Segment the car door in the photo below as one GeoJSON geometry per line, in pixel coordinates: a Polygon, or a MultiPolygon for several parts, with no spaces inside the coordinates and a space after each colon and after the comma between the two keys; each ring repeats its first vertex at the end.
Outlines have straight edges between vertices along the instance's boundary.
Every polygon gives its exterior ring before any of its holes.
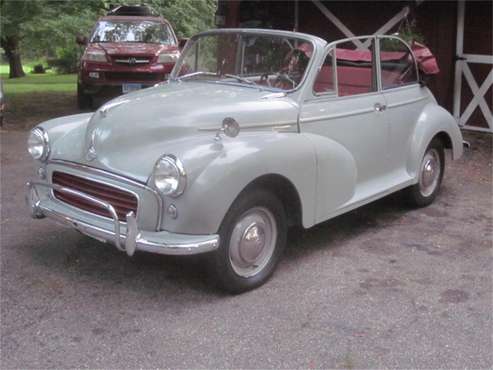
{"type": "MultiPolygon", "coordinates": [[[[389,140],[389,126],[385,116],[385,100],[378,88],[377,66],[374,46],[376,38],[358,39],[362,43],[367,42],[367,49],[358,49],[350,42],[339,43],[327,50],[325,59],[319,70],[313,86],[313,96],[302,104],[300,116],[300,132],[319,135],[328,139],[327,143],[335,141],[349,152],[354,160],[356,171],[356,184],[346,184],[354,187],[351,199],[340,199],[341,204],[328,203],[329,209],[318,211],[319,215],[333,213],[335,208],[343,208],[372,196],[382,190],[386,186],[379,180],[387,174],[389,161],[387,149],[389,140]]],[[[319,168],[320,177],[327,176],[324,168],[319,168]]],[[[331,192],[330,186],[326,189],[319,189],[318,193],[331,192]]],[[[325,204],[323,199],[319,199],[319,204],[325,204]]],[[[338,174],[328,174],[333,177],[338,174]]]]}
{"type": "Polygon", "coordinates": [[[377,39],[379,56],[382,93],[386,102],[386,117],[389,123],[390,135],[390,140],[388,149],[390,154],[389,159],[390,171],[397,177],[405,177],[407,173],[407,161],[416,124],[420,114],[430,98],[425,88],[421,87],[418,81],[418,73],[415,59],[411,50],[402,40],[393,36],[379,36],[377,39]]]}

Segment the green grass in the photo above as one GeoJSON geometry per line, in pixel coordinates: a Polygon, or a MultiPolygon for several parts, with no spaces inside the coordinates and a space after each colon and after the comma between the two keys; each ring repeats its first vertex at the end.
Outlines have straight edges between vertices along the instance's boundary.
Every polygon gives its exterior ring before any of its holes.
{"type": "MultiPolygon", "coordinates": [[[[35,64],[40,64],[47,65],[41,61],[33,61],[29,62],[23,63],[23,69],[26,74],[31,73],[33,69],[35,64]]],[[[9,71],[9,65],[7,64],[0,64],[0,74],[4,74],[8,75],[9,71]]],[[[50,70],[48,70],[47,73],[54,73],[50,70]]]]}
{"type": "Polygon", "coordinates": [[[26,76],[21,78],[9,79],[8,76],[8,66],[0,65],[0,77],[4,83],[4,89],[6,97],[14,95],[37,92],[65,92],[72,93],[76,92],[77,74],[65,74],[61,75],[50,72],[43,74],[34,74],[27,72],[32,69],[34,63],[24,68],[26,76]]]}
{"type": "Polygon", "coordinates": [[[4,121],[14,127],[21,129],[27,129],[32,127],[40,122],[54,117],[77,113],[76,97],[77,85],[77,74],[59,74],[49,71],[44,74],[35,74],[29,73],[35,63],[24,65],[25,77],[10,79],[8,77],[8,66],[0,65],[0,77],[3,82],[3,86],[6,98],[6,109],[4,121]]]}

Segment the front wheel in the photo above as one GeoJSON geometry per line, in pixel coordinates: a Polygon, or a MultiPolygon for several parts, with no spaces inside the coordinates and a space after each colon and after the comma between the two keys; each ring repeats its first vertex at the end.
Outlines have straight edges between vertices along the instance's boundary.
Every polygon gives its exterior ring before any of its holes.
{"type": "Polygon", "coordinates": [[[434,139],[430,144],[425,152],[420,165],[418,183],[407,189],[408,199],[412,206],[421,207],[427,206],[433,202],[437,195],[444,175],[445,156],[443,146],[440,140],[434,139]]]}
{"type": "Polygon", "coordinates": [[[218,282],[223,289],[233,293],[238,293],[253,289],[265,283],[272,274],[282,254],[286,243],[287,225],[285,211],[282,203],[275,195],[262,189],[256,189],[240,195],[227,213],[219,231],[221,240],[219,249],[212,256],[211,266],[218,282]]]}
{"type": "Polygon", "coordinates": [[[93,105],[93,100],[91,96],[85,93],[83,88],[78,82],[77,87],[77,98],[78,108],[81,110],[92,109],[93,105]]]}

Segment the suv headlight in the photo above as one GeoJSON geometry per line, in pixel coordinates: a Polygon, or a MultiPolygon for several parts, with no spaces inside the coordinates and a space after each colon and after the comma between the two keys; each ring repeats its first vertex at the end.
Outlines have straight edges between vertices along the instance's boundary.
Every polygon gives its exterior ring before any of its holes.
{"type": "Polygon", "coordinates": [[[48,136],[44,129],[40,127],[35,127],[30,133],[27,144],[28,151],[35,160],[45,161],[48,157],[50,150],[48,136]]]}
{"type": "Polygon", "coordinates": [[[153,173],[153,178],[154,184],[160,193],[168,196],[177,197],[184,192],[186,185],[186,173],[182,164],[181,161],[172,155],[165,155],[156,162],[153,173]]]}
{"type": "Polygon", "coordinates": [[[174,51],[170,52],[164,52],[158,55],[158,63],[174,63],[179,59],[180,53],[179,51],[174,51]]]}
{"type": "Polygon", "coordinates": [[[107,62],[106,52],[97,50],[92,50],[90,51],[86,51],[84,54],[82,59],[86,61],[101,62],[107,62]]]}

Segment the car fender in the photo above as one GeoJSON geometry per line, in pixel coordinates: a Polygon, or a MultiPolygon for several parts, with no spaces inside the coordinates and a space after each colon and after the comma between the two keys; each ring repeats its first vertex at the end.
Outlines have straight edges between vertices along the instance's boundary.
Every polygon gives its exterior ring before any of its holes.
{"type": "Polygon", "coordinates": [[[418,118],[410,145],[410,152],[408,157],[407,166],[408,173],[417,179],[418,170],[420,163],[429,144],[436,135],[442,133],[447,134],[450,139],[452,146],[452,157],[454,160],[461,157],[463,150],[463,141],[460,129],[452,115],[447,111],[435,103],[427,103],[418,118]]]}
{"type": "Polygon", "coordinates": [[[184,194],[178,198],[167,198],[165,202],[168,206],[173,203],[178,211],[178,217],[173,219],[166,215],[163,220],[163,228],[169,231],[184,233],[216,233],[226,213],[238,195],[253,181],[265,175],[279,175],[289,181],[297,191],[301,205],[303,227],[309,227],[319,222],[328,211],[349,199],[354,190],[355,177],[355,168],[353,159],[340,145],[316,135],[307,134],[267,132],[243,133],[234,139],[224,138],[214,144],[202,149],[199,156],[195,144],[192,149],[197,157],[196,161],[191,161],[185,150],[180,156],[184,161],[184,168],[192,170],[187,179],[189,180],[184,194]],[[196,164],[206,157],[208,163],[196,164]],[[213,155],[214,146],[219,150],[213,155]]]}
{"type": "Polygon", "coordinates": [[[305,137],[295,132],[285,133],[267,131],[243,132],[236,138],[225,137],[215,141],[212,136],[207,138],[208,144],[188,146],[189,150],[182,151],[179,155],[187,172],[187,186],[183,195],[177,198],[168,197],[165,201],[166,205],[175,204],[179,216],[173,220],[166,212],[163,221],[163,229],[174,232],[197,234],[212,234],[217,232],[226,213],[238,195],[254,180],[265,175],[279,175],[290,181],[298,193],[301,204],[304,225],[313,225],[315,206],[314,202],[316,170],[316,161],[313,146],[305,137]]]}
{"type": "Polygon", "coordinates": [[[71,115],[49,120],[42,123],[37,126],[43,128],[47,133],[50,146],[50,159],[54,159],[61,158],[70,161],[77,161],[83,149],[85,134],[87,125],[94,113],[83,113],[81,114],[71,115]]]}

